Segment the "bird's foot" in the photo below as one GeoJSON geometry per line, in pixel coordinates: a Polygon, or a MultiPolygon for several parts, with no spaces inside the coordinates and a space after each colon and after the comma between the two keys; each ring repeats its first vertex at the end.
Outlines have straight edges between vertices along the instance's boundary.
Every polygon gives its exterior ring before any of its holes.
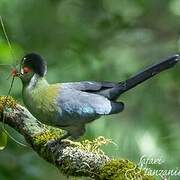
{"type": "Polygon", "coordinates": [[[64,139],[65,141],[66,139],[66,138],[70,137],[69,133],[64,134],[62,137],[55,139],[49,140],[46,145],[50,147],[56,146],[58,144],[62,143],[64,139]]]}
{"type": "Polygon", "coordinates": [[[57,140],[59,143],[63,143],[71,145],[79,146],[80,144],[81,143],[74,140],[76,140],[80,137],[78,133],[78,136],[77,134],[73,135],[75,134],[66,133],[68,134],[65,134],[60,138],[57,140]]]}
{"type": "Polygon", "coordinates": [[[57,140],[61,142],[59,143],[64,143],[74,145],[78,145],[78,142],[73,141],[77,139],[78,138],[73,137],[70,133],[68,133],[64,135],[59,139],[57,140]]]}
{"type": "Polygon", "coordinates": [[[75,146],[79,145],[79,143],[74,141],[79,138],[83,133],[84,135],[85,130],[84,126],[82,129],[82,127],[78,129],[78,131],[74,131],[68,132],[61,137],[57,139],[52,140],[47,143],[50,147],[58,145],[56,144],[60,144],[64,143],[66,144],[77,145],[75,146]]]}
{"type": "Polygon", "coordinates": [[[71,145],[79,146],[80,144],[80,142],[74,141],[73,141],[70,139],[64,139],[60,141],[62,142],[60,143],[63,143],[71,145]]]}
{"type": "Polygon", "coordinates": [[[56,140],[60,142],[63,140],[67,139],[68,137],[68,140],[71,136],[71,134],[67,133],[65,134],[61,137],[56,140]]]}

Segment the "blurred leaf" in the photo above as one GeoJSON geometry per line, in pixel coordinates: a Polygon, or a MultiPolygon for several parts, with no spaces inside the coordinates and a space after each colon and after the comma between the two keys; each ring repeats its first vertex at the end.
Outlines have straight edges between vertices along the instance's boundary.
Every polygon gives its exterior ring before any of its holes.
{"type": "Polygon", "coordinates": [[[21,47],[17,44],[11,44],[13,50],[13,54],[12,56],[11,50],[8,45],[7,42],[0,42],[0,63],[7,63],[11,64],[16,62],[14,61],[16,60],[23,55],[23,51],[21,47]],[[15,57],[13,57],[14,55],[15,57]],[[16,58],[14,59],[12,58],[16,58]]]}
{"type": "Polygon", "coordinates": [[[7,143],[7,134],[3,131],[1,131],[0,134],[0,150],[2,150],[6,147],[7,143]]]}
{"type": "Polygon", "coordinates": [[[170,2],[170,9],[172,12],[173,13],[178,16],[180,16],[180,1],[178,0],[173,0],[171,1],[170,2]]]}

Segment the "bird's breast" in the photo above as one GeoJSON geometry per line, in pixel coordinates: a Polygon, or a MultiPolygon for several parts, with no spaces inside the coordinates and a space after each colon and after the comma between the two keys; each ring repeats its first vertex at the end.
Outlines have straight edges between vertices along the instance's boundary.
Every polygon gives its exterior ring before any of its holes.
{"type": "Polygon", "coordinates": [[[23,91],[23,99],[24,103],[29,111],[30,111],[32,115],[36,117],[37,119],[43,123],[50,125],[53,125],[57,122],[53,122],[56,121],[57,117],[61,111],[60,107],[56,104],[56,98],[59,91],[59,89],[58,87],[53,85],[49,85],[49,86],[41,88],[36,87],[36,88],[30,90],[27,88],[26,87],[23,91]]]}

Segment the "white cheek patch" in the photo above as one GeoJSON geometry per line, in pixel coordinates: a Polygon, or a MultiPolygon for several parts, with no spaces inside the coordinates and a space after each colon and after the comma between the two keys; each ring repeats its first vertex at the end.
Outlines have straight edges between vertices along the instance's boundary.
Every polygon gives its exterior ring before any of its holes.
{"type": "Polygon", "coordinates": [[[35,87],[38,80],[38,79],[37,75],[34,75],[31,79],[27,88],[31,90],[35,87]]]}
{"type": "Polygon", "coordinates": [[[21,74],[24,74],[24,72],[22,68],[21,70],[21,74]]]}

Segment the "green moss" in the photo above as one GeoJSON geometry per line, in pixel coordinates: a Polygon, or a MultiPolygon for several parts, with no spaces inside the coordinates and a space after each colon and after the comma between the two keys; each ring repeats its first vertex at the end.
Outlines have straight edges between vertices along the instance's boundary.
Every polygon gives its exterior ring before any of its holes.
{"type": "Polygon", "coordinates": [[[83,151],[95,153],[100,155],[104,155],[104,153],[102,149],[101,150],[101,146],[109,143],[111,143],[113,142],[109,139],[104,138],[106,137],[100,136],[95,139],[91,141],[89,140],[85,140],[80,142],[72,141],[68,139],[61,140],[64,142],[62,143],[65,143],[71,146],[72,147],[79,149],[83,151]]]}
{"type": "MultiPolygon", "coordinates": [[[[81,142],[77,142],[66,139],[62,140],[62,142],[68,144],[72,147],[77,147],[79,149],[83,150],[87,152],[91,152],[99,154],[104,154],[103,149],[102,151],[101,146],[109,143],[112,142],[111,140],[107,139],[104,137],[101,136],[91,141],[89,140],[85,140],[81,142]]],[[[56,128],[55,128],[48,126],[44,132],[36,135],[33,139],[35,144],[38,145],[43,145],[47,143],[47,142],[52,140],[56,140],[63,136],[64,135],[64,131],[60,129],[56,128]]]]}
{"type": "Polygon", "coordinates": [[[14,109],[16,106],[16,101],[10,96],[0,96],[0,112],[4,112],[3,111],[5,107],[14,109]]]}
{"type": "Polygon", "coordinates": [[[63,134],[63,130],[59,130],[61,129],[46,127],[45,125],[45,131],[41,133],[35,135],[31,141],[31,144],[36,151],[37,151],[39,155],[48,161],[52,163],[54,162],[55,164],[55,161],[52,161],[51,156],[50,157],[46,147],[47,143],[49,143],[51,141],[59,139],[63,134]]]}
{"type": "Polygon", "coordinates": [[[43,133],[37,134],[33,137],[33,143],[36,145],[40,146],[46,144],[48,141],[55,140],[59,139],[64,134],[63,131],[63,130],[56,128],[46,127],[46,129],[43,133]]]}
{"type": "Polygon", "coordinates": [[[105,180],[125,180],[123,179],[131,180],[135,179],[148,180],[154,180],[156,179],[152,177],[144,174],[144,171],[138,168],[135,164],[128,160],[111,160],[102,167],[99,172],[100,176],[99,178],[105,180]]]}
{"type": "Polygon", "coordinates": [[[78,144],[77,144],[79,148],[85,151],[90,152],[96,153],[99,154],[104,154],[103,149],[102,151],[101,146],[109,143],[111,143],[113,142],[109,139],[104,138],[106,137],[100,136],[99,137],[91,141],[89,140],[85,140],[81,142],[78,144]]]}

